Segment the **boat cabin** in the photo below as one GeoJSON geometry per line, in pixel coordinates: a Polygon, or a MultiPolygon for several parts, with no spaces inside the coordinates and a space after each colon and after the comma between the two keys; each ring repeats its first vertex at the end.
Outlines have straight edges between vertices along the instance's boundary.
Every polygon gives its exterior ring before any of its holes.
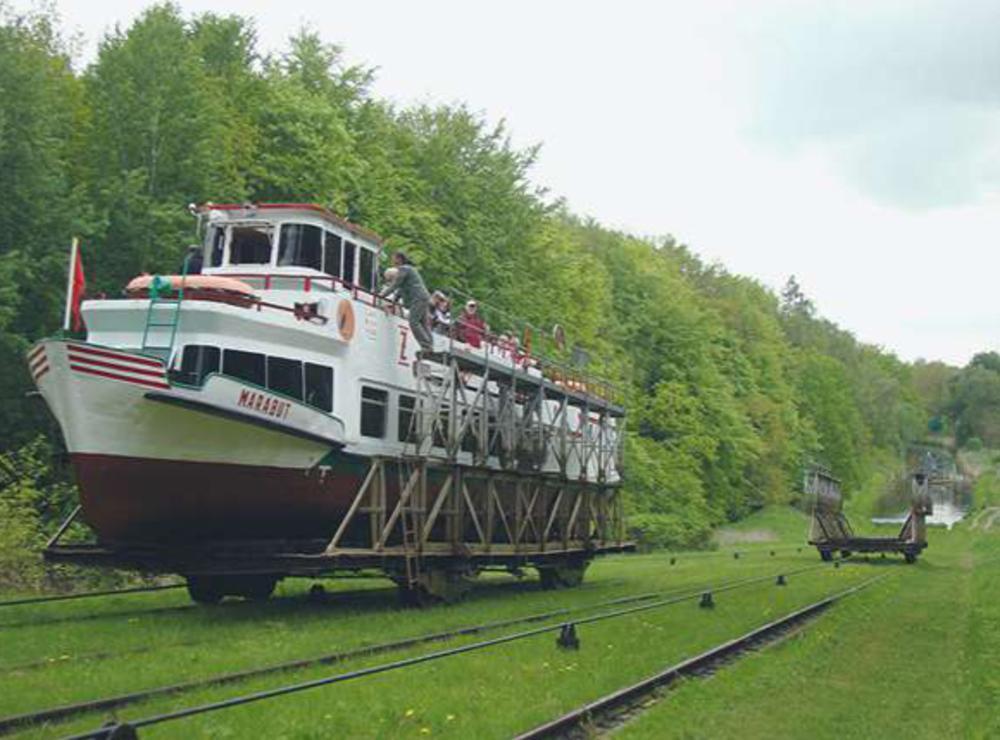
{"type": "MultiPolygon", "coordinates": [[[[373,293],[378,283],[378,266],[382,240],[375,234],[343,219],[323,207],[309,204],[207,204],[197,208],[204,227],[203,272],[246,279],[260,278],[266,284],[253,286],[268,289],[282,289],[282,283],[269,278],[282,275],[311,276],[333,280],[316,280],[316,288],[332,287],[336,282],[373,293]]],[[[289,289],[301,289],[301,281],[296,281],[289,289]]]]}

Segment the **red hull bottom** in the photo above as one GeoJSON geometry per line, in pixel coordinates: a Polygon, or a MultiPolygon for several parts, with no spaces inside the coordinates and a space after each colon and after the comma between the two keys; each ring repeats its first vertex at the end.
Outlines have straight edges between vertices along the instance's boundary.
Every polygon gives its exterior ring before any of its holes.
{"type": "Polygon", "coordinates": [[[104,542],[190,542],[238,539],[296,539],[329,538],[348,509],[366,473],[363,459],[346,457],[331,470],[323,471],[135,458],[95,454],[73,454],[73,461],[79,486],[83,517],[104,542]]]}

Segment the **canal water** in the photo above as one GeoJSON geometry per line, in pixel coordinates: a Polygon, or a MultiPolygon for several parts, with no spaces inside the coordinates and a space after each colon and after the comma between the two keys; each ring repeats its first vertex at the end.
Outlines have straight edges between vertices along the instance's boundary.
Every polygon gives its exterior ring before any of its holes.
{"type": "MultiPolygon", "coordinates": [[[[932,487],[929,492],[933,505],[933,513],[926,518],[927,524],[944,526],[949,529],[957,522],[964,518],[968,512],[971,505],[971,492],[961,493],[957,492],[950,487],[932,487]]],[[[872,517],[871,522],[877,524],[902,524],[906,519],[909,513],[908,507],[902,513],[883,516],[872,517]]]]}

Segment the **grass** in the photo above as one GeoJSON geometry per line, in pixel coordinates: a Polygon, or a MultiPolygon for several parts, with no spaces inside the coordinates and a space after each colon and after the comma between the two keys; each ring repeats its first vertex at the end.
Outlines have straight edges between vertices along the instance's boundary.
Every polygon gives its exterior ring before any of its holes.
{"type": "MultiPolygon", "coordinates": [[[[997,593],[984,559],[1000,554],[999,539],[960,531],[933,531],[929,555],[913,568],[891,561],[819,569],[790,577],[786,589],[766,583],[718,594],[715,610],[701,610],[691,601],[580,627],[581,650],[559,650],[551,633],[414,667],[143,729],[142,737],[429,737],[508,737],[878,572],[895,576],[835,608],[793,640],[725,669],[710,681],[689,682],[625,730],[644,736],[802,735],[786,714],[815,716],[811,732],[831,737],[836,718],[853,709],[867,734],[892,735],[905,714],[917,728],[923,715],[940,710],[928,728],[971,734],[997,696],[984,667],[997,664],[997,593]],[[750,667],[776,714],[752,710],[753,685],[729,678],[750,667]],[[843,667],[859,665],[872,674],[856,680],[843,667]],[[937,675],[945,678],[944,690],[927,685],[937,675]],[[963,708],[970,712],[969,724],[955,724],[963,708]],[[977,597],[978,589],[994,598],[989,604],[977,597]],[[753,719],[744,733],[742,715],[753,719]]],[[[732,558],[733,545],[714,553],[669,553],[609,557],[595,561],[582,588],[545,592],[535,582],[490,575],[462,605],[402,611],[383,581],[341,581],[328,604],[316,605],[305,599],[308,581],[283,582],[278,598],[267,604],[226,603],[216,608],[190,607],[181,590],[4,609],[0,611],[0,716],[447,629],[652,591],[690,590],[706,583],[780,572],[819,564],[815,551],[802,544],[805,524],[798,511],[765,509],[733,529],[738,532],[770,531],[777,540],[739,544],[740,559],[732,558]]],[[[524,625],[475,636],[169,696],[119,710],[121,718],[137,717],[469,643],[536,625],[524,625]]],[[[97,727],[107,716],[99,712],[67,723],[26,730],[22,737],[56,737],[97,727]]]]}
{"type": "Polygon", "coordinates": [[[721,545],[745,549],[749,546],[769,549],[777,544],[801,543],[805,541],[808,535],[810,519],[805,513],[792,507],[772,505],[765,507],[736,523],[717,530],[713,540],[721,545]]]}
{"type": "Polygon", "coordinates": [[[952,532],[932,531],[930,550],[916,567],[898,569],[898,575],[849,600],[794,637],[762,653],[742,660],[707,681],[688,681],[622,730],[624,738],[804,737],[835,738],[903,737],[909,738],[992,737],[1000,736],[1000,578],[1000,536],[970,533],[960,528],[952,532]]]}
{"type": "MultiPolygon", "coordinates": [[[[508,578],[492,577],[463,604],[420,611],[399,611],[394,594],[379,582],[350,582],[342,588],[369,588],[320,607],[305,600],[306,581],[288,581],[278,599],[266,605],[232,603],[213,610],[187,606],[182,592],[171,592],[8,609],[0,614],[0,716],[199,677],[438,630],[652,591],[670,591],[714,581],[787,571],[819,562],[811,550],[799,553],[755,554],[734,561],[726,552],[714,557],[681,555],[673,566],[665,554],[607,558],[596,562],[582,588],[556,592],[541,591],[534,582],[517,583],[508,578]],[[16,668],[20,664],[42,660],[42,667],[16,668]]],[[[473,730],[498,737],[525,727],[678,658],[861,577],[862,573],[827,568],[792,578],[793,586],[782,590],[767,584],[719,595],[720,607],[709,613],[689,602],[580,628],[583,647],[577,654],[559,651],[551,634],[436,663],[155,729],[154,734],[247,734],[259,727],[274,735],[307,733],[325,713],[334,717],[340,734],[373,735],[410,727],[407,711],[435,732],[462,736],[473,730]]],[[[366,658],[152,701],[123,711],[123,716],[136,716],[255,689],[338,672],[444,647],[434,644],[387,656],[366,658]]],[[[29,736],[51,737],[101,724],[102,714],[69,724],[28,732],[29,736]]],[[[448,646],[484,639],[478,635],[449,642],[448,646]]]]}

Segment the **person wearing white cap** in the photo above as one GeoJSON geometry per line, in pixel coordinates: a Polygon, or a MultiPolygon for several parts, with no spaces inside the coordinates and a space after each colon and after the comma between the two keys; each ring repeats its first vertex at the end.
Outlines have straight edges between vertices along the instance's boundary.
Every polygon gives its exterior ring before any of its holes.
{"type": "Polygon", "coordinates": [[[458,321],[458,339],[475,348],[479,348],[488,329],[486,323],[478,313],[478,302],[474,299],[469,299],[458,321]]]}
{"type": "Polygon", "coordinates": [[[443,292],[436,290],[431,297],[431,308],[432,330],[437,332],[446,336],[450,334],[452,321],[450,310],[450,301],[443,292]]]}

